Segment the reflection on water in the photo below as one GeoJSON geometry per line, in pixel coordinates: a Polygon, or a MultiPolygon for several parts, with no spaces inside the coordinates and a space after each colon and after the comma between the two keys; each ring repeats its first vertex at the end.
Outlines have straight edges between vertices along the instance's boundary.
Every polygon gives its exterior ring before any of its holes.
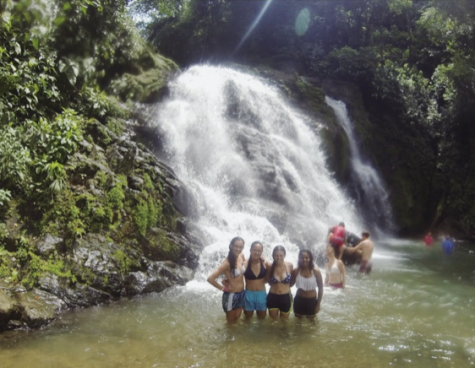
{"type": "Polygon", "coordinates": [[[320,314],[315,322],[292,318],[287,322],[254,319],[231,326],[226,325],[220,302],[220,294],[200,282],[193,282],[184,287],[174,288],[162,293],[63,315],[55,324],[41,331],[27,332],[10,332],[0,336],[0,367],[44,368],[89,367],[306,367],[312,366],[325,367],[450,367],[459,368],[475,366],[475,302],[473,265],[475,256],[459,250],[452,258],[445,258],[438,249],[426,249],[422,246],[409,243],[398,244],[379,246],[372,275],[359,279],[355,269],[349,269],[348,289],[344,291],[326,289],[320,314]]]}

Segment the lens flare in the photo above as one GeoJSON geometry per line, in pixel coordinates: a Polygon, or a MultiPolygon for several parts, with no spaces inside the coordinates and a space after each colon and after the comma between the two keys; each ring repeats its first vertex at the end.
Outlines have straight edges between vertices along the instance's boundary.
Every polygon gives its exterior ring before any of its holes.
{"type": "Polygon", "coordinates": [[[306,7],[299,12],[299,14],[296,19],[295,26],[295,31],[298,36],[300,36],[304,35],[307,31],[309,27],[311,19],[310,14],[310,12],[306,7]]]}

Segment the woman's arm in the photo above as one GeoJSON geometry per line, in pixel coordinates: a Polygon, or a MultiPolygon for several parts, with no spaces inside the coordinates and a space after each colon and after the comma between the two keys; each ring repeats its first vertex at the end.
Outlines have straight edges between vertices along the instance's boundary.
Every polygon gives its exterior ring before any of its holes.
{"type": "Polygon", "coordinates": [[[269,283],[270,277],[271,277],[270,272],[272,265],[272,263],[271,262],[267,262],[265,263],[266,269],[265,282],[268,283],[269,283]]]}
{"type": "Polygon", "coordinates": [[[342,261],[340,260],[338,263],[338,265],[341,275],[342,288],[345,288],[346,282],[346,272],[345,267],[342,261]]]}
{"type": "Polygon", "coordinates": [[[297,276],[299,271],[298,267],[297,269],[293,270],[291,273],[290,287],[293,287],[295,285],[297,276]]]}
{"type": "Polygon", "coordinates": [[[324,284],[327,285],[329,284],[329,271],[328,273],[329,266],[328,268],[329,263],[328,262],[325,266],[326,273],[325,277],[325,281],[324,284]]]}
{"type": "Polygon", "coordinates": [[[317,304],[315,310],[315,314],[318,314],[319,310],[320,312],[320,307],[323,296],[323,281],[321,273],[319,269],[317,268],[314,269],[314,274],[316,278],[317,282],[317,287],[318,291],[317,296],[317,304]]]}
{"type": "Polygon", "coordinates": [[[293,264],[290,262],[286,262],[286,264],[290,273],[292,273],[292,272],[294,268],[293,269],[293,264]]]}
{"type": "MultiPolygon", "coordinates": [[[[223,291],[224,287],[224,286],[216,281],[217,278],[221,275],[226,273],[226,270],[229,270],[229,263],[226,258],[219,267],[211,273],[207,279],[208,282],[216,288],[221,291],[223,291]]],[[[229,278],[230,274],[226,276],[229,283],[229,278]]]]}

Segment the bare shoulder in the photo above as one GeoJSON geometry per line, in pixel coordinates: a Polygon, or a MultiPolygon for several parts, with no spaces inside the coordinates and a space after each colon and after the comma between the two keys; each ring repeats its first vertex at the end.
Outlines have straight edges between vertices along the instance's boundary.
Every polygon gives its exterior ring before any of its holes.
{"type": "Polygon", "coordinates": [[[320,274],[321,276],[321,272],[319,268],[317,267],[319,266],[315,266],[313,270],[314,275],[320,274]]]}
{"type": "Polygon", "coordinates": [[[230,266],[230,264],[228,258],[225,258],[219,267],[219,269],[223,269],[223,270],[232,268],[230,266]]]}
{"type": "Polygon", "coordinates": [[[285,262],[287,267],[291,272],[293,269],[294,268],[292,263],[290,262],[285,261],[287,262],[285,262]]]}

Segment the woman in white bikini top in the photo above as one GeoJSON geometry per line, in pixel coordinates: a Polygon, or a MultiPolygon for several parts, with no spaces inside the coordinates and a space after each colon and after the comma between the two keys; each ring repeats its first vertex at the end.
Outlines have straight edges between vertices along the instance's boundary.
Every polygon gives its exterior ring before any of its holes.
{"type": "Polygon", "coordinates": [[[325,278],[325,285],[331,286],[335,288],[345,288],[345,268],[343,262],[335,257],[334,249],[331,246],[326,248],[326,253],[328,260],[325,266],[326,275],[325,278]]]}

